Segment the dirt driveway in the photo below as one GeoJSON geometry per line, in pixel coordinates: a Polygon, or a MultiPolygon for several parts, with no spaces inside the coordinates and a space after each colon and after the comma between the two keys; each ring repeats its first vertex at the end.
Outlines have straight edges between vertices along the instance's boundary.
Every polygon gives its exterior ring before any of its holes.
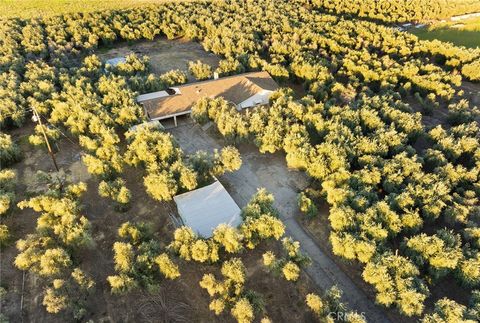
{"type": "MultiPolygon", "coordinates": [[[[240,150],[242,157],[242,166],[239,171],[222,176],[220,180],[240,207],[244,207],[251,197],[260,187],[264,187],[275,196],[275,204],[281,213],[281,217],[287,227],[287,234],[300,242],[304,251],[312,258],[313,264],[305,271],[316,283],[320,289],[324,290],[336,284],[344,291],[343,300],[348,303],[350,307],[360,312],[364,312],[368,322],[389,322],[382,309],[374,304],[361,289],[356,286],[353,282],[315,243],[296,221],[295,217],[299,211],[296,205],[297,193],[308,185],[308,179],[304,173],[288,169],[283,154],[261,155],[254,146],[241,146],[240,150]]],[[[169,130],[186,153],[193,153],[198,150],[204,150],[210,153],[214,149],[220,149],[224,144],[223,140],[212,135],[210,130],[205,131],[199,126],[185,120],[180,126],[169,130]]]]}

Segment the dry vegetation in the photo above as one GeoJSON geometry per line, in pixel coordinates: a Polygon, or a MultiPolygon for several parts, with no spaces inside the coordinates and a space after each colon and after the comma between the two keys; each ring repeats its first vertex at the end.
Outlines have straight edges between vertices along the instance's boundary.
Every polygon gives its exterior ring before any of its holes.
{"type": "MultiPolygon", "coordinates": [[[[467,10],[459,1],[452,7],[431,6],[419,0],[409,12],[404,1],[395,9],[342,1],[331,7],[329,1],[264,1],[185,2],[124,10],[49,16],[36,20],[7,19],[0,27],[0,100],[0,163],[0,199],[2,270],[2,315],[14,319],[68,321],[72,318],[119,321],[198,321],[233,320],[248,322],[268,316],[274,321],[325,319],[329,313],[346,311],[331,294],[321,298],[307,293],[319,292],[300,270],[309,262],[297,244],[282,239],[284,229],[269,194],[261,190],[244,210],[244,223],[238,228],[220,227],[212,239],[200,239],[184,228],[174,232],[168,216],[176,211],[171,201],[176,194],[194,189],[241,167],[240,151],[232,145],[254,144],[262,154],[284,154],[288,167],[305,172],[310,184],[298,198],[298,207],[306,214],[305,224],[321,243],[329,238],[323,248],[339,259],[354,263],[352,270],[341,264],[371,294],[379,304],[426,323],[480,320],[480,233],[479,229],[480,159],[478,92],[480,51],[435,41],[426,41],[378,23],[434,18],[467,10]],[[135,101],[136,94],[162,90],[187,82],[186,62],[200,58],[214,66],[190,63],[197,79],[210,78],[213,70],[223,76],[254,70],[267,70],[281,85],[292,84],[302,88],[301,95],[286,87],[272,95],[270,107],[258,107],[243,114],[222,98],[203,98],[193,108],[192,117],[197,123],[212,122],[214,130],[230,146],[218,152],[183,151],[169,132],[147,128],[134,132],[127,129],[145,120],[142,108],[135,101]],[[30,122],[33,107],[47,125],[46,134],[58,151],[56,156],[71,185],[34,181],[37,170],[53,170],[44,147],[42,128],[30,122]],[[106,67],[101,59],[131,52],[124,64],[106,67]],[[185,40],[197,40],[209,54],[185,40]],[[23,293],[24,312],[18,308],[23,293]]],[[[353,314],[349,322],[365,321],[353,314]]]]}

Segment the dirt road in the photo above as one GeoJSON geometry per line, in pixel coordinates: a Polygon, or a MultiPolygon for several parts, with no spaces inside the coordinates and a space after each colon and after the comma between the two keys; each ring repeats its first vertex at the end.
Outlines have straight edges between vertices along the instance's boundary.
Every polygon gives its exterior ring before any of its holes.
{"type": "MultiPolygon", "coordinates": [[[[240,207],[244,207],[251,197],[260,187],[264,187],[275,196],[275,203],[287,228],[287,234],[301,243],[302,248],[312,259],[312,265],[306,269],[307,274],[314,280],[320,289],[324,290],[331,287],[335,284],[344,291],[343,300],[348,303],[351,308],[364,313],[369,322],[390,322],[386,317],[382,309],[374,304],[361,289],[357,287],[349,277],[325,254],[321,250],[297,222],[295,216],[298,211],[296,204],[297,195],[299,191],[307,186],[308,179],[304,173],[287,169],[283,154],[263,155],[258,152],[255,147],[242,147],[240,151],[242,156],[242,166],[239,171],[222,176],[220,180],[240,207]]],[[[198,150],[211,151],[222,147],[223,143],[209,135],[197,125],[188,123],[169,130],[174,136],[186,153],[192,153],[198,150]]]]}

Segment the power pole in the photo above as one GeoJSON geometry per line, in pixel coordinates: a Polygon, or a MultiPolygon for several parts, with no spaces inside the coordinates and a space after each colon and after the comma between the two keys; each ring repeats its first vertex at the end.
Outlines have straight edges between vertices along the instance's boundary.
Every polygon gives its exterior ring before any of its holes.
{"type": "Polygon", "coordinates": [[[45,142],[49,153],[52,159],[54,165],[57,172],[59,171],[59,168],[56,161],[55,156],[52,150],[47,136],[43,125],[40,117],[35,107],[32,107],[32,110],[36,119],[37,119],[41,130],[44,137],[45,142]]]}

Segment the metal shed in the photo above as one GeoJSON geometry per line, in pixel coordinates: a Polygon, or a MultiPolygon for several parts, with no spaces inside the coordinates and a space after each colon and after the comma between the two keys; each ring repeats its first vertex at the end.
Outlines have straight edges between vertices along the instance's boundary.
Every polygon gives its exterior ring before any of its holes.
{"type": "Polygon", "coordinates": [[[242,221],[240,214],[241,210],[221,183],[217,180],[213,184],[185,193],[175,196],[174,199],[177,205],[178,212],[184,224],[189,227],[201,237],[208,238],[212,236],[214,230],[218,225],[224,223],[236,228],[242,221]]]}
{"type": "Polygon", "coordinates": [[[106,67],[107,65],[114,66],[112,67],[119,65],[117,64],[125,63],[126,61],[126,57],[117,57],[109,59],[105,62],[106,67]]]}

